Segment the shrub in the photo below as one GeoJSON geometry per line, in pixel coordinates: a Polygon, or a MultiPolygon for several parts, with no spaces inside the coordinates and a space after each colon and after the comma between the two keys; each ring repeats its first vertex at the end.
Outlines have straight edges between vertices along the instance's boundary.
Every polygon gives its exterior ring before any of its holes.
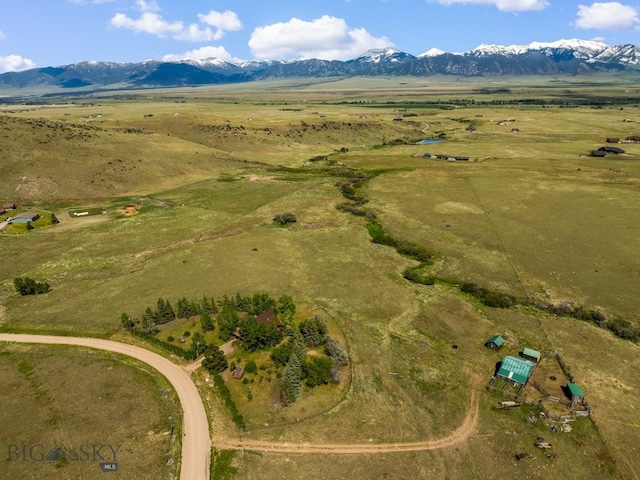
{"type": "Polygon", "coordinates": [[[291,212],[286,212],[282,213],[276,213],[273,218],[273,221],[282,225],[284,225],[288,223],[293,223],[297,222],[297,219],[295,214],[291,212]]]}
{"type": "Polygon", "coordinates": [[[249,360],[245,365],[245,372],[248,373],[255,373],[257,370],[257,366],[255,361],[253,360],[249,360]]]}

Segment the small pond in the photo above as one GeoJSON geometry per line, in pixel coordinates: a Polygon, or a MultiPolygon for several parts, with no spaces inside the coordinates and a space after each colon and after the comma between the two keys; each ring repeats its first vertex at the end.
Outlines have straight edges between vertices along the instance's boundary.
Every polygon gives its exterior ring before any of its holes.
{"type": "Polygon", "coordinates": [[[424,139],[416,143],[419,144],[425,145],[428,144],[437,144],[445,142],[445,140],[439,139],[424,139]]]}

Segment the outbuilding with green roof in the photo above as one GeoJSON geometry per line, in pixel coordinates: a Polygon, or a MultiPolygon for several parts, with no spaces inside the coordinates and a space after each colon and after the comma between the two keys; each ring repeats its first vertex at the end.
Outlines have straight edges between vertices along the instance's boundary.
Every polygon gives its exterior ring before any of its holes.
{"type": "Polygon", "coordinates": [[[497,376],[521,385],[525,385],[533,370],[536,364],[528,360],[519,357],[511,356],[507,356],[503,358],[497,373],[497,376]]]}
{"type": "Polygon", "coordinates": [[[522,356],[527,359],[532,361],[539,362],[541,358],[541,354],[539,351],[529,348],[525,347],[522,352],[522,356]]]}
{"type": "Polygon", "coordinates": [[[501,348],[505,341],[503,337],[499,335],[494,335],[496,336],[491,337],[485,344],[486,347],[497,351],[501,348]]]}
{"type": "Polygon", "coordinates": [[[583,402],[584,398],[584,394],[580,387],[576,384],[571,382],[567,382],[567,387],[569,390],[571,395],[571,399],[572,407],[579,403],[583,402]]]}

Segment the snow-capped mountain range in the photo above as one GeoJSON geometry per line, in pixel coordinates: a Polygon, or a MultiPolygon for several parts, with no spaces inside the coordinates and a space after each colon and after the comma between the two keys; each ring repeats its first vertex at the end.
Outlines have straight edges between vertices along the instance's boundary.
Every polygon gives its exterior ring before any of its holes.
{"type": "Polygon", "coordinates": [[[451,54],[435,48],[416,56],[391,48],[371,50],[354,59],[346,61],[312,59],[261,61],[233,63],[218,58],[163,61],[150,60],[139,63],[87,62],[64,66],[39,68],[20,72],[11,72],[0,75],[0,98],[3,89],[42,88],[61,91],[90,91],[110,89],[158,87],[246,82],[256,80],[293,77],[367,76],[384,75],[400,76],[404,75],[427,76],[438,74],[469,76],[588,74],[613,71],[640,70],[640,48],[632,44],[613,46],[603,42],[572,39],[547,43],[535,42],[525,45],[500,46],[483,44],[468,52],[451,54]]]}

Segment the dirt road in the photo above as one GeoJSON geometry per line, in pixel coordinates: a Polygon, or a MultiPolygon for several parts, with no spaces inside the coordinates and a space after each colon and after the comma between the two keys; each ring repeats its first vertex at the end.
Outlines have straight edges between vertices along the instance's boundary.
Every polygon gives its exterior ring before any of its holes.
{"type": "Polygon", "coordinates": [[[161,356],[139,347],[102,339],[71,337],[18,334],[0,334],[0,341],[27,343],[71,345],[105,350],[133,357],[148,364],[164,375],[176,390],[183,410],[183,437],[182,441],[181,480],[209,480],[211,445],[208,426],[208,421],[202,400],[188,372],[183,368],[161,356]]]}
{"type": "Polygon", "coordinates": [[[364,444],[305,444],[279,443],[249,440],[232,440],[221,438],[214,438],[213,442],[215,447],[219,449],[246,449],[266,452],[289,453],[349,454],[367,454],[433,450],[452,446],[465,441],[473,434],[477,425],[479,410],[479,393],[475,388],[471,394],[469,409],[462,424],[448,436],[438,439],[415,442],[399,443],[364,444]]]}
{"type": "MultiPolygon", "coordinates": [[[[131,356],[148,364],[164,375],[172,384],[178,393],[184,414],[181,480],[209,479],[211,442],[205,410],[200,396],[190,376],[191,372],[200,366],[201,360],[185,367],[180,367],[163,357],[139,347],[101,339],[36,335],[10,334],[0,334],[0,341],[30,343],[74,345],[105,350],[131,356]]],[[[479,388],[472,388],[469,408],[462,424],[448,436],[438,439],[404,443],[320,444],[270,442],[246,439],[232,439],[221,437],[214,437],[213,444],[218,449],[240,450],[245,449],[276,453],[327,454],[368,454],[431,450],[450,447],[467,440],[476,429],[479,411],[479,388]]],[[[231,348],[231,343],[225,346],[227,350],[231,348]]]]}

